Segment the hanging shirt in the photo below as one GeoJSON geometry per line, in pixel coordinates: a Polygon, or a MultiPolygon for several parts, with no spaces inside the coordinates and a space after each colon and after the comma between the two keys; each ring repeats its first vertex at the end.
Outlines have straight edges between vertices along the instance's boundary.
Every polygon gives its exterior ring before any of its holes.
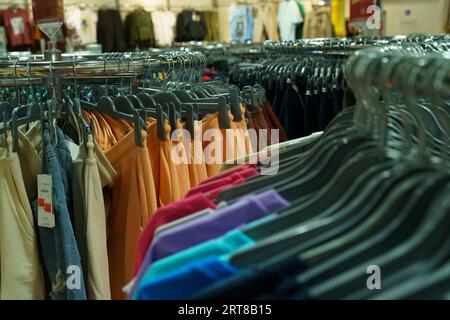
{"type": "Polygon", "coordinates": [[[169,47],[173,44],[175,35],[174,30],[176,22],[176,18],[174,14],[170,11],[155,11],[151,13],[153,24],[155,36],[156,44],[159,47],[169,47]]]}
{"type": "Polygon", "coordinates": [[[286,1],[282,1],[279,6],[278,18],[280,34],[280,39],[283,41],[291,41],[296,40],[296,26],[303,22],[303,18],[297,3],[296,0],[290,0],[286,1]]]}
{"type": "Polygon", "coordinates": [[[21,46],[30,46],[32,43],[31,32],[31,28],[29,16],[27,11],[23,9],[8,9],[3,12],[3,20],[6,32],[9,45],[13,48],[21,46]]]}
{"type": "Polygon", "coordinates": [[[65,18],[68,29],[74,29],[79,37],[81,45],[91,44],[97,42],[97,27],[98,17],[97,13],[90,9],[82,9],[76,5],[72,5],[65,8],[65,18]]]}
{"type": "Polygon", "coordinates": [[[152,19],[151,13],[146,11],[142,9],[136,9],[127,16],[125,22],[125,35],[127,39],[128,45],[130,49],[134,49],[138,47],[142,49],[147,49],[150,47],[154,47],[155,43],[154,29],[152,19]]]}
{"type": "Polygon", "coordinates": [[[97,42],[101,44],[103,52],[120,52],[126,50],[125,34],[124,27],[120,14],[119,10],[103,9],[98,10],[97,37],[97,42]]]}
{"type": "Polygon", "coordinates": [[[203,13],[198,11],[192,10],[184,10],[177,16],[176,23],[176,42],[197,41],[202,41],[206,36],[208,32],[205,22],[203,13]]]}
{"type": "Polygon", "coordinates": [[[232,4],[229,9],[229,25],[230,29],[231,41],[241,42],[250,41],[253,39],[253,11],[252,6],[248,5],[238,4],[232,4]]]}
{"type": "Polygon", "coordinates": [[[304,38],[324,38],[333,36],[333,28],[331,16],[331,11],[330,6],[313,6],[312,11],[308,13],[305,20],[304,33],[304,38]]]}

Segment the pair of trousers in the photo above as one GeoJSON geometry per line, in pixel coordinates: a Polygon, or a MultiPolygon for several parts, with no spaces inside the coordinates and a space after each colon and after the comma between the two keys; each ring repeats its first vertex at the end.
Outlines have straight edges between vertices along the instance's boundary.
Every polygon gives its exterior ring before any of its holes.
{"type": "MultiPolygon", "coordinates": [[[[51,176],[52,180],[53,197],[52,202],[55,219],[55,226],[52,228],[37,226],[40,246],[46,269],[47,275],[51,285],[50,297],[54,300],[85,300],[86,296],[83,273],[80,256],[77,245],[73,229],[70,213],[72,209],[71,187],[72,159],[69,150],[65,144],[64,135],[60,129],[56,127],[56,142],[54,146],[50,133],[50,129],[48,123],[44,123],[43,128],[43,155],[40,174],[47,174],[51,176]]],[[[38,218],[37,200],[33,204],[35,222],[38,218]]]]}
{"type": "Polygon", "coordinates": [[[32,211],[25,186],[18,154],[16,153],[6,153],[4,149],[0,148],[0,242],[0,259],[1,263],[0,274],[0,300],[38,300],[45,299],[45,286],[43,274],[39,258],[36,231],[32,211]]]}

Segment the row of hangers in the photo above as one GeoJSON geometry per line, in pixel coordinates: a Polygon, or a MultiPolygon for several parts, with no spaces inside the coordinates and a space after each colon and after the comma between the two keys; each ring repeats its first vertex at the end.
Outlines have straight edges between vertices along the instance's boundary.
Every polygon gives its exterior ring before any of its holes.
{"type": "Polygon", "coordinates": [[[433,51],[433,46],[448,46],[449,35],[445,34],[441,35],[414,34],[406,36],[378,37],[377,36],[371,37],[363,36],[347,38],[329,38],[307,39],[291,41],[266,41],[264,44],[264,51],[269,54],[299,55],[297,54],[328,55],[337,55],[348,56],[359,50],[366,48],[381,47],[389,45],[413,43],[421,43],[425,48],[428,47],[433,51]]]}
{"type": "MultiPolygon", "coordinates": [[[[243,194],[256,194],[268,189],[276,189],[291,205],[278,213],[276,218],[251,226],[243,227],[242,231],[255,241],[255,245],[232,254],[229,263],[242,270],[255,267],[260,271],[294,256],[308,266],[307,271],[293,271],[291,284],[293,290],[304,290],[303,295],[289,296],[294,298],[337,299],[443,297],[450,292],[450,239],[448,232],[450,225],[450,152],[449,62],[444,45],[432,52],[423,51],[423,45],[402,45],[363,50],[350,57],[345,66],[346,77],[357,98],[357,106],[346,109],[333,120],[317,143],[307,146],[295,146],[280,155],[278,174],[249,180],[246,184],[228,189],[220,193],[218,201],[233,202],[243,194]],[[380,293],[366,288],[366,267],[379,264],[383,275],[383,289],[380,293]]],[[[203,298],[215,293],[206,291],[203,298]]]]}
{"type": "Polygon", "coordinates": [[[411,36],[377,37],[337,38],[311,39],[292,41],[284,41],[276,42],[267,40],[264,44],[264,53],[257,59],[240,63],[236,68],[240,71],[240,77],[245,77],[247,72],[256,77],[256,82],[261,83],[275,79],[281,76],[292,78],[309,74],[311,79],[310,84],[319,83],[323,85],[346,87],[345,78],[343,74],[343,66],[347,59],[359,50],[366,48],[372,51],[374,47],[385,48],[390,45],[402,45],[407,46],[401,50],[406,50],[408,44],[417,44],[416,50],[420,50],[420,55],[429,52],[436,52],[448,50],[450,41],[449,35],[409,35],[411,36]]]}
{"type": "MultiPolygon", "coordinates": [[[[140,79],[138,88],[132,88],[132,80],[137,78],[135,74],[130,74],[125,62],[121,62],[126,68],[117,68],[112,75],[107,72],[105,76],[97,76],[95,80],[100,87],[98,99],[94,102],[86,101],[79,93],[80,86],[92,83],[92,78],[79,77],[78,61],[72,59],[72,74],[68,78],[66,73],[60,73],[64,76],[58,78],[54,71],[50,68],[50,82],[62,81],[70,93],[57,100],[55,93],[49,101],[43,102],[32,98],[24,104],[5,102],[0,105],[0,117],[4,124],[0,133],[4,133],[7,129],[11,129],[14,142],[13,146],[16,151],[18,144],[18,127],[24,124],[39,120],[47,120],[52,123],[56,119],[60,119],[68,114],[67,108],[71,108],[78,117],[83,126],[83,137],[89,135],[92,130],[92,124],[87,124],[82,117],[81,109],[101,112],[126,121],[133,124],[135,131],[135,141],[137,145],[143,146],[141,131],[146,129],[146,120],[149,115],[157,119],[158,137],[162,140],[166,140],[165,121],[169,121],[172,131],[176,129],[177,119],[184,117],[188,131],[194,136],[194,123],[198,118],[199,112],[210,113],[219,112],[219,126],[225,129],[230,128],[228,112],[232,113],[235,121],[241,121],[242,117],[240,105],[240,93],[238,88],[221,83],[211,83],[207,85],[198,83],[202,71],[206,64],[204,56],[200,53],[170,52],[158,56],[156,69],[149,64],[139,74],[140,79]],[[162,71],[164,75],[163,81],[151,76],[162,71]]],[[[104,60],[105,72],[108,59],[116,61],[117,55],[101,55],[104,60]]],[[[146,54],[131,55],[129,61],[142,57],[148,58],[146,54]]],[[[32,73],[29,61],[28,66],[29,80],[32,73]]],[[[41,62],[50,66],[58,63],[41,62]]],[[[33,84],[30,80],[28,86],[33,90],[33,84]]],[[[99,61],[97,56],[93,65],[99,61]]],[[[66,65],[69,61],[61,61],[66,65]]],[[[252,95],[257,95],[253,90],[252,95]]]]}

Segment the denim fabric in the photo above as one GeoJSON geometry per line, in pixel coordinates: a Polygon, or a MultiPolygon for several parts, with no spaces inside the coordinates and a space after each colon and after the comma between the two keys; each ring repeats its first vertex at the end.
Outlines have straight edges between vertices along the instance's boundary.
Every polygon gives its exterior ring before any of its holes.
{"type": "MultiPolygon", "coordinates": [[[[71,177],[72,159],[69,151],[65,143],[64,136],[61,130],[57,128],[57,140],[56,145],[53,145],[48,124],[44,122],[43,129],[43,156],[41,168],[41,174],[48,174],[52,176],[53,190],[53,212],[55,216],[55,228],[48,228],[37,226],[40,246],[48,278],[51,283],[51,288],[50,297],[54,300],[82,300],[86,299],[86,295],[83,274],[81,266],[80,257],[73,230],[70,215],[70,210],[72,210],[71,187],[71,177]],[[70,288],[66,285],[70,284],[70,288]]],[[[35,220],[38,222],[37,201],[33,205],[35,220]]]]}
{"type": "Polygon", "coordinates": [[[253,10],[251,6],[247,5],[233,5],[230,7],[229,18],[229,24],[231,39],[233,41],[242,43],[253,39],[253,10]]]}

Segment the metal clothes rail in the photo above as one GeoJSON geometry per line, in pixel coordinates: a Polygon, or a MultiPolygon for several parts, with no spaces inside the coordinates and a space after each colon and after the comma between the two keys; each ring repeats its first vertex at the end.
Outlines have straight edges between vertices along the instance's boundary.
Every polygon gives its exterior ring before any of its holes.
{"type": "Polygon", "coordinates": [[[134,77],[147,71],[158,72],[166,72],[174,70],[190,70],[194,69],[201,70],[206,64],[206,58],[203,54],[196,52],[192,52],[172,51],[161,54],[157,54],[149,52],[131,53],[82,54],[63,54],[60,60],[56,61],[50,60],[45,60],[43,55],[32,55],[23,57],[11,56],[0,58],[0,80],[3,84],[9,80],[11,84],[28,81],[32,79],[47,77],[53,77],[61,79],[71,79],[76,78],[82,80],[83,78],[134,77]]]}

